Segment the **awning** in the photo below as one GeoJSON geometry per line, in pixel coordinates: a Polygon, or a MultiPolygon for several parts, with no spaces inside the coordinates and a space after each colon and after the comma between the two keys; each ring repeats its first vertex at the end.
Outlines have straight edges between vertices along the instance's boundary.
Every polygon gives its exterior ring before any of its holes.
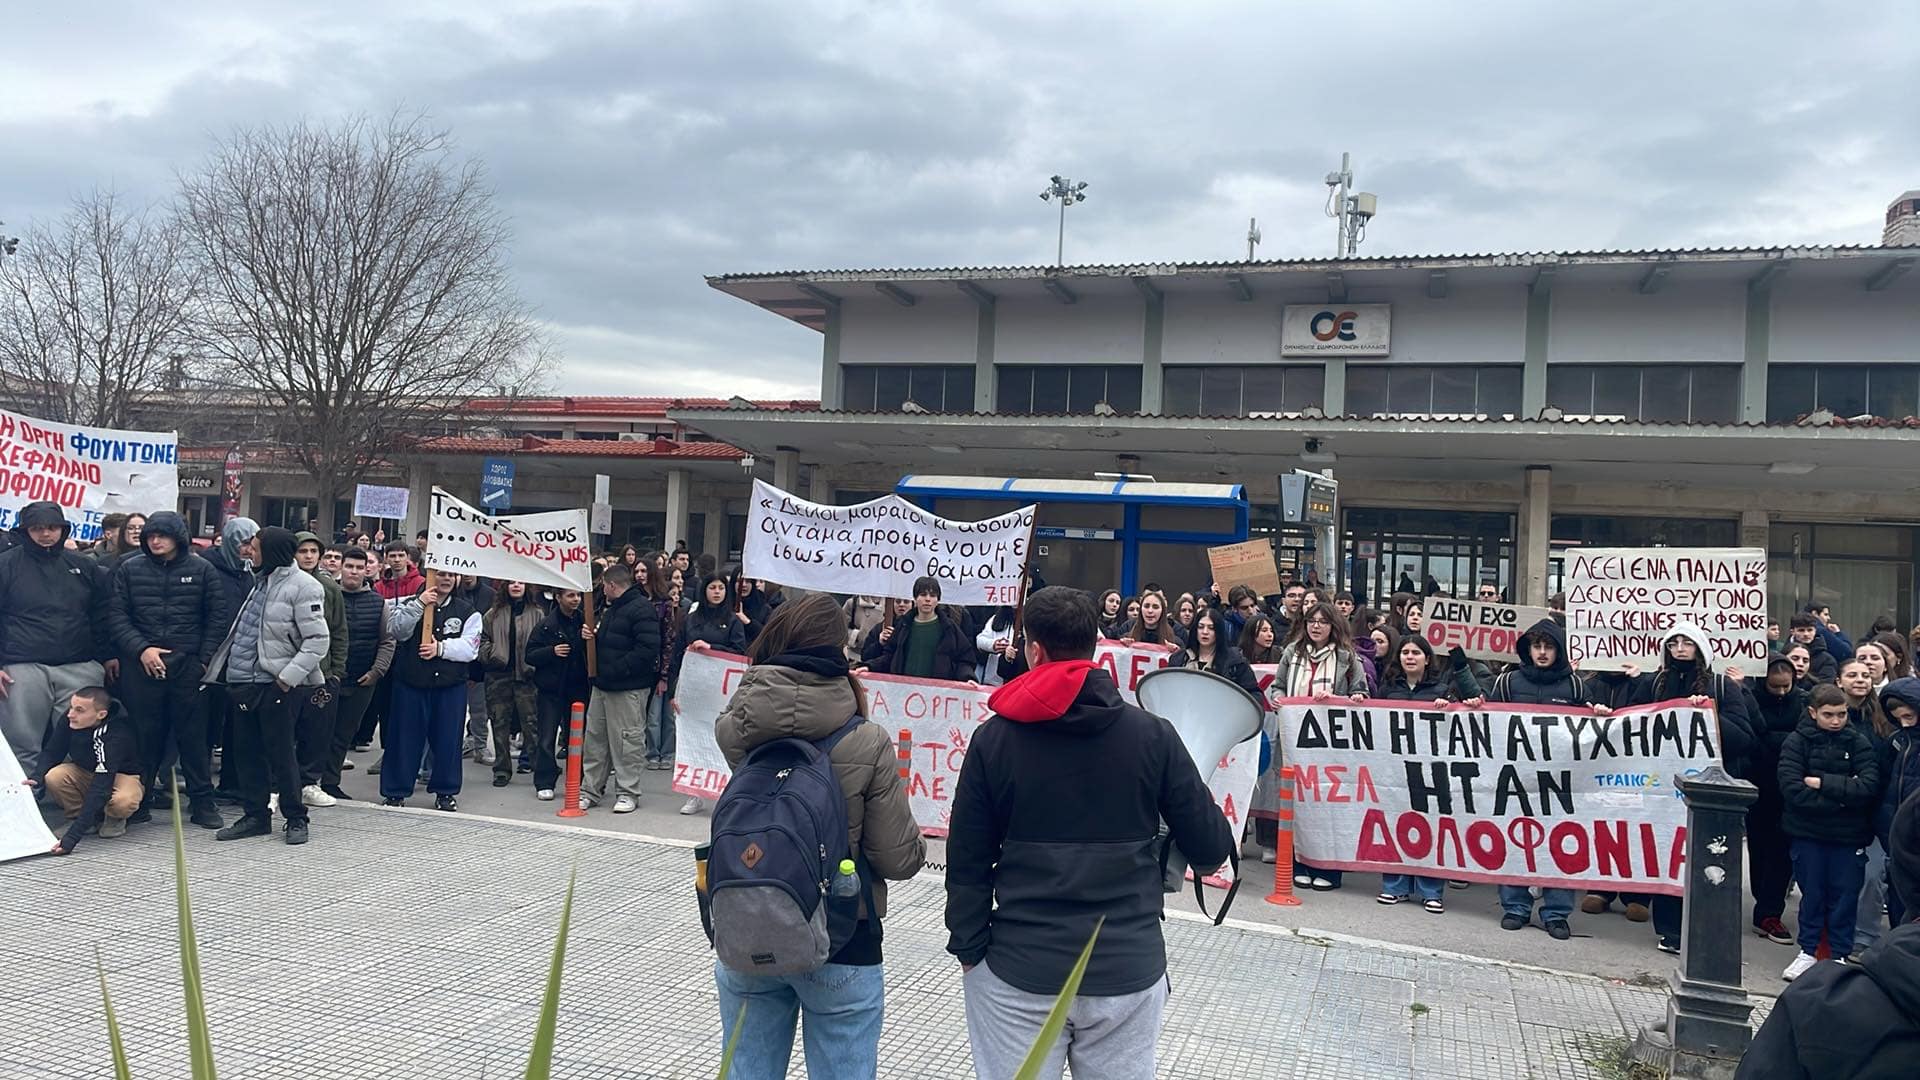
{"type": "Polygon", "coordinates": [[[1092,480],[923,475],[907,475],[898,482],[895,491],[904,497],[967,498],[1000,498],[1031,502],[1087,502],[1109,504],[1124,503],[1234,509],[1246,506],[1243,484],[1167,483],[1132,480],[1092,480]]]}

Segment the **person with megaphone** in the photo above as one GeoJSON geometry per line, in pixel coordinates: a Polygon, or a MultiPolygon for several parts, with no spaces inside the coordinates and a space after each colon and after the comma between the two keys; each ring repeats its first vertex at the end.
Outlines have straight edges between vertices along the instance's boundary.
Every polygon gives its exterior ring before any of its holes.
{"type": "Polygon", "coordinates": [[[975,730],[953,797],[947,849],[948,949],[961,964],[975,1074],[984,1080],[1014,1077],[1096,924],[1099,933],[1064,1031],[1040,1074],[1056,1078],[1069,1061],[1075,1076],[1146,1080],[1155,1075],[1155,1048],[1168,995],[1158,837],[1162,818],[1198,876],[1211,873],[1230,857],[1235,839],[1173,724],[1123,700],[1112,676],[1093,662],[1100,613],[1091,595],[1057,586],[1035,591],[1023,608],[1024,658],[1031,669],[995,690],[987,701],[992,715],[975,730]]]}

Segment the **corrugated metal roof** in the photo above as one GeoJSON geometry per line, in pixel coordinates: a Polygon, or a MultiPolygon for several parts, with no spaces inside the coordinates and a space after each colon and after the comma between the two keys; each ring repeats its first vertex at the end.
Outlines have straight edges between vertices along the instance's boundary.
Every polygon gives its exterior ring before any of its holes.
{"type": "Polygon", "coordinates": [[[644,440],[556,439],[527,436],[520,438],[446,437],[423,439],[415,444],[416,452],[446,454],[501,454],[655,458],[694,460],[734,460],[746,455],[739,448],[720,442],[682,442],[666,439],[644,440]]]}
{"type": "Polygon", "coordinates": [[[1665,260],[1676,262],[1725,261],[1764,259],[1817,259],[1852,256],[1912,257],[1915,249],[1872,245],[1790,245],[1774,247],[1730,247],[1599,250],[1563,252],[1521,252],[1420,255],[1373,255],[1338,258],[1313,257],[1248,261],[1161,261],[1118,264],[1080,264],[1068,266],[1023,265],[793,270],[735,273],[707,276],[710,285],[791,280],[823,281],[880,279],[1013,278],[1060,276],[1145,276],[1184,273],[1223,273],[1346,268],[1378,269],[1401,267],[1421,269],[1466,264],[1525,266],[1665,260]]]}
{"type": "MultiPolygon", "coordinates": [[[[727,408],[733,399],[719,398],[685,398],[599,395],[520,398],[503,397],[471,399],[465,407],[475,411],[566,415],[577,413],[587,414],[643,416],[664,418],[669,408],[727,408]]],[[[810,409],[819,407],[818,400],[755,400],[750,403],[757,409],[810,409]]]]}
{"type": "MultiPolygon", "coordinates": [[[[1081,413],[1041,413],[1025,414],[873,412],[846,410],[791,410],[784,419],[818,418],[887,419],[912,424],[945,419],[964,419],[995,423],[1011,421],[1062,421],[1099,426],[1120,426],[1137,419],[1164,422],[1268,421],[1276,425],[1339,423],[1377,423],[1381,425],[1412,423],[1474,425],[1493,423],[1564,427],[1604,426],[1714,430],[1817,430],[1823,428],[1894,428],[1920,431],[1920,417],[1889,418],[1877,417],[1806,417],[1790,422],[1747,422],[1700,424],[1678,421],[1631,421],[1616,417],[1569,415],[1556,420],[1514,416],[1420,415],[1359,415],[1315,416],[1300,414],[1237,416],[1138,414],[1103,416],[1081,413]]],[[[710,411],[748,416],[758,410],[722,408],[710,411]]]]}

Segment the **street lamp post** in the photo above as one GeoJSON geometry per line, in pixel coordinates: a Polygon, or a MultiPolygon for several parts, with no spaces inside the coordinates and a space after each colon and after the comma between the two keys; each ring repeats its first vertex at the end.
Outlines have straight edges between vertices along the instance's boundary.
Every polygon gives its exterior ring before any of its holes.
{"type": "Polygon", "coordinates": [[[1044,201],[1057,201],[1059,205],[1059,219],[1056,255],[1056,266],[1064,266],[1064,221],[1066,209],[1070,204],[1085,201],[1084,190],[1089,186],[1085,181],[1076,182],[1057,174],[1050,178],[1050,187],[1038,196],[1044,201]]]}

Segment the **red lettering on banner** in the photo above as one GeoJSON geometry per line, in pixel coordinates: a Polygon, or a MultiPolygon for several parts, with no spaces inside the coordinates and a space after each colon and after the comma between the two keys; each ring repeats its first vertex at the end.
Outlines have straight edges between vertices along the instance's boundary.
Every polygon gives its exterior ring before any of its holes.
{"type": "Polygon", "coordinates": [[[1435,844],[1435,860],[1444,865],[1454,865],[1465,866],[1466,860],[1460,835],[1458,822],[1451,815],[1440,818],[1438,834],[1435,844]],[[1453,846],[1453,858],[1450,863],[1445,856],[1444,846],[1449,839],[1453,846]]]}
{"type": "Polygon", "coordinates": [[[1426,859],[1433,849],[1433,828],[1424,815],[1408,812],[1400,815],[1395,827],[1395,838],[1404,857],[1409,860],[1426,859]]]}
{"type": "Polygon", "coordinates": [[[1595,822],[1594,851],[1597,872],[1609,876],[1631,876],[1630,856],[1626,821],[1604,822],[1595,822]]]}
{"type": "Polygon", "coordinates": [[[1527,873],[1537,873],[1538,867],[1535,852],[1545,839],[1545,828],[1537,821],[1531,818],[1522,817],[1511,822],[1507,829],[1507,837],[1513,844],[1524,852],[1527,873]]]}
{"type": "Polygon", "coordinates": [[[1380,803],[1379,794],[1372,779],[1370,771],[1366,766],[1362,765],[1357,768],[1355,780],[1355,789],[1354,801],[1380,803]]]}
{"type": "Polygon", "coordinates": [[[1563,821],[1555,825],[1551,830],[1548,848],[1555,865],[1563,875],[1572,876],[1585,873],[1591,864],[1588,832],[1577,822],[1563,821]],[[1568,841],[1572,841],[1572,848],[1568,848],[1568,841]]]}
{"type": "Polygon", "coordinates": [[[1376,808],[1365,811],[1361,826],[1356,859],[1365,862],[1398,864],[1402,861],[1393,841],[1384,813],[1376,808]]]}
{"type": "Polygon", "coordinates": [[[723,697],[730,696],[738,682],[745,672],[745,668],[729,665],[723,670],[721,682],[721,693],[723,697]]]}
{"type": "Polygon", "coordinates": [[[947,800],[946,784],[947,776],[936,776],[930,782],[924,774],[915,772],[910,782],[908,792],[909,796],[917,796],[943,802],[947,800]]]}
{"type": "Polygon", "coordinates": [[[1483,870],[1494,871],[1504,866],[1506,858],[1506,839],[1496,824],[1486,820],[1476,820],[1469,823],[1466,835],[1467,848],[1472,858],[1483,870]]]}
{"type": "Polygon", "coordinates": [[[1328,765],[1326,769],[1326,776],[1329,785],[1327,794],[1322,801],[1333,803],[1341,803],[1352,802],[1351,798],[1342,793],[1342,779],[1347,767],[1340,765],[1328,765]]]}
{"type": "MultiPolygon", "coordinates": [[[[1667,879],[1675,881],[1683,881],[1687,828],[1683,825],[1676,828],[1667,871],[1667,879]]],[[[1656,871],[1657,866],[1649,866],[1649,872],[1656,871]]]]}
{"type": "Polygon", "coordinates": [[[1095,662],[1112,678],[1117,685],[1122,682],[1117,666],[1116,653],[1102,651],[1096,654],[1095,662]]]}
{"type": "Polygon", "coordinates": [[[1223,813],[1230,825],[1236,828],[1240,827],[1242,823],[1240,815],[1234,804],[1233,796],[1229,792],[1223,800],[1221,808],[1223,813]]]}

